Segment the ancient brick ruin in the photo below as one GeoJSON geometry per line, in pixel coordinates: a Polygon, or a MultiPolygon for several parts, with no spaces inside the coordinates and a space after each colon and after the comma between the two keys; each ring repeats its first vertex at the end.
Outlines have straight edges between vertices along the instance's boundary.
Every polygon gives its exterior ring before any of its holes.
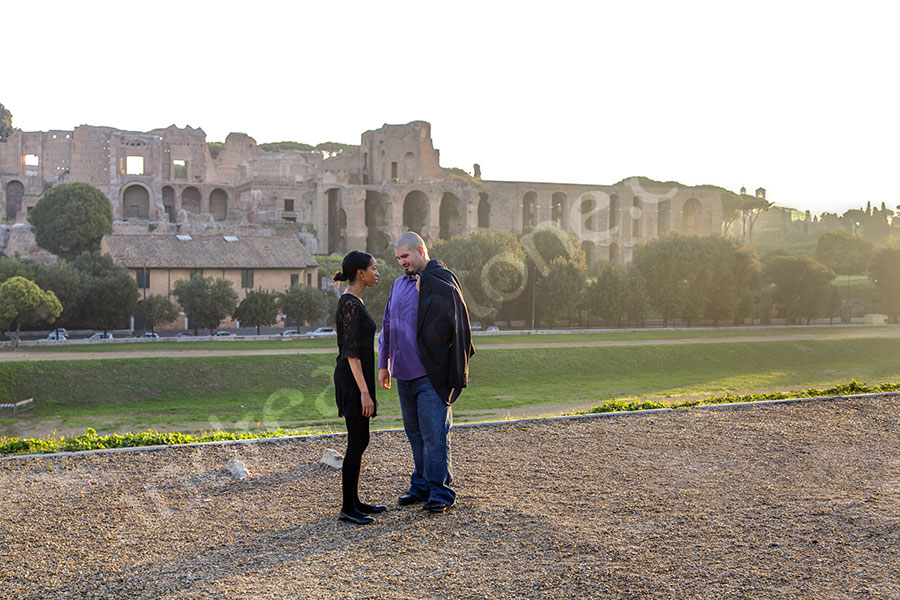
{"type": "Polygon", "coordinates": [[[590,261],[630,262],[633,245],[671,230],[702,234],[718,232],[722,224],[721,191],[713,187],[667,186],[634,179],[611,185],[484,181],[476,164],[473,177],[442,169],[428,122],[416,121],[402,125],[388,125],[363,133],[358,149],[330,156],[318,151],[265,151],[247,134],[231,133],[214,159],[202,129],[170,127],[143,133],[83,125],[71,131],[15,132],[0,147],[0,215],[6,222],[0,237],[6,255],[38,253],[28,242],[27,212],[52,185],[69,182],[89,182],[109,196],[115,220],[114,233],[145,235],[228,233],[298,236],[311,253],[341,253],[358,247],[383,256],[393,238],[410,228],[432,241],[487,228],[517,233],[531,226],[549,225],[570,232],[580,240],[590,261]]]}

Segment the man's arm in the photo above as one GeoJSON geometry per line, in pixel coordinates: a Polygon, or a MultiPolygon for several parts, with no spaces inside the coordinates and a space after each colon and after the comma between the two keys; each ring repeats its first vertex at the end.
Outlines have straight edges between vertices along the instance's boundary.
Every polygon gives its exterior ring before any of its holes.
{"type": "Polygon", "coordinates": [[[382,329],[379,338],[379,369],[378,373],[380,386],[385,389],[390,389],[390,354],[391,340],[390,331],[391,313],[390,309],[393,291],[393,284],[384,309],[382,329]]]}

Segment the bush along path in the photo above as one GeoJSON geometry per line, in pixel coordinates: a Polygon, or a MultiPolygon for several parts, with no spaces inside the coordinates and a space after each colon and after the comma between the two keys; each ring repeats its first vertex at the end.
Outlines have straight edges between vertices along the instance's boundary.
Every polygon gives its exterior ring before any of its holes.
{"type": "MultiPolygon", "coordinates": [[[[197,435],[149,431],[138,433],[99,435],[94,429],[88,428],[85,434],[76,437],[18,438],[0,437],[0,456],[28,455],[156,446],[164,446],[213,442],[277,438],[322,433],[308,430],[279,429],[256,432],[231,433],[219,431],[197,435]]],[[[659,409],[687,408],[696,406],[794,399],[828,397],[895,392],[900,391],[900,383],[888,382],[872,385],[852,380],[848,383],[836,385],[825,389],[811,388],[798,391],[740,395],[729,394],[697,400],[689,400],[669,404],[653,401],[612,401],[575,414],[580,415],[625,412],[659,409]]]]}
{"type": "Polygon", "coordinates": [[[610,401],[586,411],[579,412],[573,414],[593,414],[617,412],[624,412],[670,408],[688,408],[696,406],[769,401],[777,400],[845,396],[863,394],[873,394],[900,391],[900,383],[886,382],[874,385],[858,382],[854,379],[848,383],[836,385],[825,389],[811,388],[804,390],[784,392],[760,393],[741,395],[728,394],[701,399],[688,400],[671,403],[666,403],[655,401],[610,401]]]}

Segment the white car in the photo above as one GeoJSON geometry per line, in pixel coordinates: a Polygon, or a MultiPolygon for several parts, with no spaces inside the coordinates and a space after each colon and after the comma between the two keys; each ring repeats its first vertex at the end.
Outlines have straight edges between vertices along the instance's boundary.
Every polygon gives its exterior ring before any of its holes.
{"type": "Polygon", "coordinates": [[[486,330],[486,332],[491,333],[495,332],[499,332],[500,330],[498,327],[494,326],[489,326],[486,330]]]}
{"type": "Polygon", "coordinates": [[[215,337],[237,337],[235,336],[237,335],[232,332],[226,331],[217,331],[214,336],[215,337]]]}
{"type": "Polygon", "coordinates": [[[320,327],[315,330],[306,334],[313,337],[323,337],[336,336],[336,330],[332,327],[320,327]]]}
{"type": "Polygon", "coordinates": [[[284,337],[289,337],[296,336],[300,335],[298,331],[293,329],[289,329],[284,331],[280,334],[280,335],[284,337]]]}
{"type": "Polygon", "coordinates": [[[68,339],[66,335],[62,333],[57,334],[57,332],[50,332],[46,338],[42,338],[35,341],[42,342],[46,342],[67,341],[68,339]]]}
{"type": "Polygon", "coordinates": [[[103,333],[98,332],[93,334],[89,337],[87,339],[91,341],[105,339],[113,339],[113,335],[110,333],[103,334],[103,333]]]}

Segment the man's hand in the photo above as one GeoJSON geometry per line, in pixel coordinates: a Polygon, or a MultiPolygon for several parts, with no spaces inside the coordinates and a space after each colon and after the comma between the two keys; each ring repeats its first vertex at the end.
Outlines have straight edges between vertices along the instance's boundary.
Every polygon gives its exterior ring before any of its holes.
{"type": "Polygon", "coordinates": [[[390,382],[391,374],[389,369],[379,369],[378,373],[380,386],[384,389],[390,389],[391,385],[390,382]]]}

